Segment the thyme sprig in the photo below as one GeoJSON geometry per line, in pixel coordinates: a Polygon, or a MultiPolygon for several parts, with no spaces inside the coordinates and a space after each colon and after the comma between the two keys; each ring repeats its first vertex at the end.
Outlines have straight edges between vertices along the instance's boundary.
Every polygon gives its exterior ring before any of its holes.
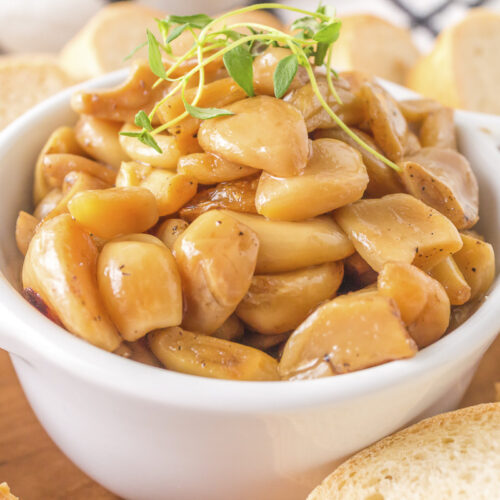
{"type": "Polygon", "coordinates": [[[171,82],[169,91],[153,108],[148,116],[143,110],[136,114],[135,124],[142,129],[137,132],[123,132],[122,134],[134,137],[161,153],[160,147],[153,136],[177,124],[189,115],[204,120],[231,114],[227,109],[197,107],[203,92],[206,66],[221,58],[228,73],[250,98],[254,95],[253,80],[253,59],[270,46],[288,48],[291,53],[279,62],[273,75],[274,93],[277,98],[283,97],[289,88],[300,66],[305,68],[314,93],[321,105],[336,124],[363,148],[392,168],[399,171],[399,167],[367,144],[344,124],[328,104],[319,90],[315,68],[325,67],[328,88],[339,105],[343,104],[333,84],[332,74],[336,79],[336,74],[331,68],[334,44],[340,35],[341,23],[327,7],[320,5],[315,12],[274,3],[261,3],[238,9],[222,15],[215,19],[203,14],[187,16],[169,16],[164,19],[156,19],[162,40],[157,39],[151,31],[147,30],[147,41],[138,48],[147,44],[149,64],[152,71],[158,78],[155,87],[164,81],[171,82]],[[303,15],[291,25],[291,34],[257,23],[237,23],[228,25],[223,22],[230,16],[263,9],[283,9],[303,15]],[[152,122],[161,104],[180,92],[185,111],[168,122],[153,129],[152,122]],[[181,56],[174,56],[171,43],[187,30],[193,35],[193,46],[181,56]],[[198,74],[198,81],[195,95],[191,102],[187,102],[185,92],[191,78],[198,74]],[[195,59],[197,63],[194,67],[180,76],[175,77],[176,71],[184,62],[195,59]],[[170,61],[169,68],[165,67],[164,56],[170,61]],[[246,33],[239,32],[239,28],[246,28],[246,33]]]}

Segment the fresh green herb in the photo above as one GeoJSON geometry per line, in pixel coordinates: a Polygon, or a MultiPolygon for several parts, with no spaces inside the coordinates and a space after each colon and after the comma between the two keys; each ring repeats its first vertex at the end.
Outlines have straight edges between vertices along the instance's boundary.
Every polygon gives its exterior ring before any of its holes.
{"type": "Polygon", "coordinates": [[[151,147],[161,154],[162,150],[152,135],[147,130],[143,130],[139,132],[120,132],[120,135],[136,138],[142,143],[151,147]]]}
{"type": "Polygon", "coordinates": [[[168,17],[168,21],[173,24],[186,24],[194,28],[202,29],[206,26],[214,21],[214,19],[210,17],[205,14],[197,14],[195,15],[190,15],[184,16],[172,15],[168,17]]]}
{"type": "Polygon", "coordinates": [[[147,30],[148,48],[148,58],[150,67],[153,73],[160,78],[166,79],[166,73],[165,68],[162,61],[162,57],[159,43],[153,33],[149,29],[147,30]]]}
{"type": "Polygon", "coordinates": [[[154,138],[152,134],[147,131],[143,130],[140,134],[138,138],[140,142],[151,147],[156,151],[161,154],[163,152],[162,150],[154,138]]]}
{"type": "Polygon", "coordinates": [[[248,48],[242,45],[238,45],[224,54],[223,59],[224,64],[229,74],[235,81],[246,93],[250,97],[254,96],[253,81],[253,58],[248,48]]]}
{"type": "Polygon", "coordinates": [[[143,48],[148,45],[148,42],[146,41],[140,44],[131,51],[131,53],[126,56],[123,60],[124,62],[130,60],[137,52],[143,48]]]}
{"type": "Polygon", "coordinates": [[[216,108],[206,108],[198,107],[194,106],[183,100],[186,111],[192,116],[204,120],[214,118],[220,116],[233,115],[234,113],[228,110],[216,108]]]}
{"type": "Polygon", "coordinates": [[[274,93],[277,98],[281,98],[288,90],[297,72],[299,63],[296,54],[292,54],[279,61],[279,62],[273,75],[274,89],[274,93]]]}
{"type": "Polygon", "coordinates": [[[147,114],[142,110],[136,114],[135,119],[134,121],[137,126],[148,131],[152,131],[153,129],[151,122],[147,114]]]}
{"type": "Polygon", "coordinates": [[[269,47],[280,47],[289,49],[291,53],[278,63],[273,76],[275,97],[282,98],[288,90],[300,66],[304,68],[316,97],[333,121],[363,148],[394,169],[399,171],[399,167],[367,144],[344,124],[328,104],[318,87],[316,68],[325,68],[328,88],[338,103],[343,104],[331,79],[338,76],[331,67],[333,53],[332,48],[340,33],[341,23],[326,6],[320,5],[315,12],[274,3],[263,3],[248,6],[222,15],[216,20],[204,14],[185,16],[170,16],[157,21],[163,41],[162,45],[148,29],[147,36],[149,63],[152,71],[159,79],[154,86],[164,81],[171,82],[168,92],[154,107],[148,116],[143,111],[137,114],[135,122],[142,130],[137,133],[121,133],[134,137],[162,152],[153,136],[172,127],[190,115],[203,120],[233,114],[228,110],[213,108],[205,108],[197,106],[203,92],[206,66],[221,58],[229,74],[248,96],[254,96],[253,79],[253,59],[269,47]],[[256,23],[246,23],[224,24],[230,16],[263,9],[282,9],[302,14],[291,26],[291,34],[256,23]],[[151,123],[159,107],[167,100],[180,92],[183,100],[185,111],[175,118],[154,129],[151,123]],[[174,57],[171,43],[187,30],[193,35],[193,46],[182,56],[174,57]],[[195,95],[191,102],[186,101],[184,94],[190,80],[195,75],[198,81],[195,95]],[[174,77],[175,72],[185,61],[197,59],[197,64],[180,76],[174,77]],[[162,50],[166,55],[167,61],[162,60],[162,50]]]}
{"type": "Polygon", "coordinates": [[[187,29],[189,25],[187,24],[181,24],[172,29],[165,38],[165,44],[168,44],[177,38],[187,29]]]}
{"type": "Polygon", "coordinates": [[[319,42],[326,43],[328,46],[334,43],[338,38],[340,34],[341,25],[341,21],[335,21],[335,22],[327,25],[323,27],[317,31],[312,38],[319,42]]]}

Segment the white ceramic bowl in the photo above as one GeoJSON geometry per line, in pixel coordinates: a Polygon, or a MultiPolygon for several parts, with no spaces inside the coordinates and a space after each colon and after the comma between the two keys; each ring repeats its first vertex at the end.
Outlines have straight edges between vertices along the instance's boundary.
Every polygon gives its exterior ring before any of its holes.
{"type": "MultiPolygon", "coordinates": [[[[9,351],[19,378],[32,407],[48,433],[69,458],[94,479],[123,498],[142,500],[254,500],[301,499],[332,467],[335,462],[420,417],[456,407],[482,355],[500,329],[500,289],[498,279],[483,306],[465,324],[409,360],[398,361],[346,375],[303,382],[235,382],[196,377],[142,365],[105,352],[65,332],[28,304],[18,292],[21,257],[14,242],[14,227],[18,209],[29,209],[34,160],[53,128],[74,122],[75,116],[68,106],[72,88],[33,109],[0,134],[0,346],[9,351]]],[[[481,230],[500,256],[500,194],[499,155],[494,144],[477,127],[484,126],[500,131],[500,118],[457,112],[461,147],[470,159],[479,181],[481,198],[481,230]]],[[[114,85],[125,76],[120,72],[84,85],[90,89],[114,85]]],[[[391,87],[398,97],[405,97],[401,89],[391,87]]]]}

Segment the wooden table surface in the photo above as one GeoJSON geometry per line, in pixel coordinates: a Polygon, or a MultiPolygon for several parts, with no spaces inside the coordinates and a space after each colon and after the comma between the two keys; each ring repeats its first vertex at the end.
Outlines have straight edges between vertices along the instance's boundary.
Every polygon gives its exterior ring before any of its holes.
{"type": "MultiPolygon", "coordinates": [[[[59,450],[41,427],[28,404],[20,387],[10,361],[6,353],[0,349],[0,483],[7,481],[13,493],[23,500],[107,500],[119,498],[104,489],[89,478],[67,459],[59,450]]],[[[462,407],[494,400],[493,382],[500,381],[500,335],[484,358],[462,402],[462,407]]]]}

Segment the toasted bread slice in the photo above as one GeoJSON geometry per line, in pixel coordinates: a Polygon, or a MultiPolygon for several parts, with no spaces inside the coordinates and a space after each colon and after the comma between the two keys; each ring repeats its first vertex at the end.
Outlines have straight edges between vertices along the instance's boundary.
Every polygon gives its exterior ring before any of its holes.
{"type": "MultiPolygon", "coordinates": [[[[60,56],[61,65],[71,76],[77,80],[89,79],[120,68],[128,64],[124,59],[138,46],[146,40],[146,29],[150,30],[159,38],[159,34],[155,18],[164,18],[166,13],[130,2],[117,2],[100,10],[62,50],[60,56]]],[[[229,17],[219,25],[247,22],[258,23],[284,29],[282,24],[271,13],[259,11],[229,17]]],[[[192,47],[193,39],[192,34],[186,31],[172,43],[173,52],[176,56],[183,54],[192,47]]],[[[147,57],[147,49],[143,48],[131,59],[147,57]]]]}
{"type": "Polygon", "coordinates": [[[335,44],[333,54],[333,67],[343,70],[358,70],[387,79],[400,84],[405,82],[410,69],[418,59],[419,53],[411,38],[410,32],[373,15],[361,14],[342,17],[342,25],[339,38],[335,44]]]}
{"type": "Polygon", "coordinates": [[[3,482],[4,483],[0,483],[0,500],[19,500],[18,497],[14,496],[10,491],[10,489],[7,483],[3,482]]]}
{"type": "MultiPolygon", "coordinates": [[[[61,65],[75,80],[82,80],[92,78],[108,72],[116,70],[127,65],[125,59],[137,46],[146,41],[146,30],[150,29],[155,35],[159,36],[155,18],[163,18],[165,13],[140,5],[130,2],[118,2],[109,5],[100,10],[62,50],[60,56],[61,65]]],[[[143,58],[147,57],[147,49],[143,48],[137,52],[136,57],[143,58]]]]}
{"type": "Polygon", "coordinates": [[[0,89],[2,89],[2,99],[0,99],[0,130],[8,124],[20,115],[39,102],[54,94],[73,83],[72,79],[62,70],[55,56],[38,54],[34,55],[27,55],[5,56],[0,57],[0,89]]]}
{"type": "Polygon", "coordinates": [[[329,476],[309,495],[308,500],[426,500],[459,499],[490,500],[498,497],[500,490],[500,403],[490,403],[470,407],[430,418],[386,438],[358,453],[344,463],[329,476]]]}
{"type": "Polygon", "coordinates": [[[500,13],[485,9],[472,9],[464,20],[441,33],[432,51],[426,56],[421,58],[410,72],[407,83],[410,88],[424,95],[435,99],[448,106],[482,112],[500,114],[500,66],[499,62],[500,44],[500,13]]]}

